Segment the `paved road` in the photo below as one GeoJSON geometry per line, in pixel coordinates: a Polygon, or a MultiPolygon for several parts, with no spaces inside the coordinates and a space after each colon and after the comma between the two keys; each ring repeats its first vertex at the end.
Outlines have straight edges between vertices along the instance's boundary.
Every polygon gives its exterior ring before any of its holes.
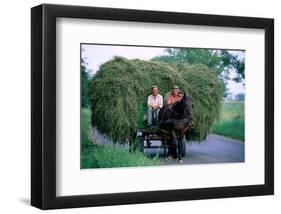
{"type": "MultiPolygon", "coordinates": [[[[218,135],[210,134],[205,141],[200,142],[202,143],[196,142],[188,143],[186,147],[186,156],[183,160],[183,164],[194,164],[217,163],[221,163],[240,162],[244,162],[244,142],[231,139],[218,135]]],[[[164,158],[163,157],[163,148],[158,149],[145,149],[145,153],[149,156],[153,157],[158,153],[160,157],[164,158]]],[[[163,164],[167,165],[174,164],[178,164],[178,160],[169,160],[167,161],[163,161],[163,164]]],[[[159,144],[161,143],[154,140],[153,145],[159,144]]]]}

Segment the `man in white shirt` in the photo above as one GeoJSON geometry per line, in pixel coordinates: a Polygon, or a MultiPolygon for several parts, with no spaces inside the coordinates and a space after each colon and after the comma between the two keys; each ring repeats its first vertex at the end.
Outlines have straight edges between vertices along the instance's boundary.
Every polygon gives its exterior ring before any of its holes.
{"type": "Polygon", "coordinates": [[[154,118],[157,119],[160,108],[162,108],[163,104],[163,98],[159,93],[159,88],[156,86],[152,86],[151,89],[151,93],[152,93],[149,97],[148,95],[147,104],[148,108],[147,113],[147,125],[150,126],[152,125],[152,121],[154,118]]]}

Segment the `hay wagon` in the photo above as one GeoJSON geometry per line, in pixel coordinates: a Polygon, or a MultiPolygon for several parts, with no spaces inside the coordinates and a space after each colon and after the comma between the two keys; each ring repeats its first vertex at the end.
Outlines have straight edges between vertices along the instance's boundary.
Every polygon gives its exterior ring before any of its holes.
{"type": "MultiPolygon", "coordinates": [[[[157,125],[158,121],[154,119],[152,124],[149,128],[146,124],[146,117],[147,107],[146,102],[142,102],[144,103],[141,103],[138,109],[137,116],[137,120],[136,129],[134,134],[134,138],[130,143],[130,147],[134,149],[139,151],[144,152],[145,149],[152,149],[163,148],[164,150],[164,147],[168,149],[168,145],[165,145],[161,134],[158,129],[157,125]]],[[[183,158],[186,154],[186,144],[184,140],[184,142],[181,153],[183,158]]],[[[172,138],[168,138],[169,141],[172,138]]]]}
{"type": "Polygon", "coordinates": [[[104,133],[114,142],[122,144],[126,144],[128,140],[141,148],[153,148],[155,144],[154,141],[162,141],[161,137],[154,127],[147,128],[144,116],[146,113],[146,105],[142,102],[149,96],[151,85],[157,85],[162,93],[169,91],[172,85],[179,85],[181,89],[193,97],[193,115],[196,126],[190,133],[188,140],[205,140],[207,132],[211,129],[213,122],[218,118],[224,93],[222,82],[218,78],[215,72],[203,65],[175,64],[169,64],[161,62],[147,61],[136,59],[130,60],[123,57],[116,57],[111,60],[101,65],[99,70],[91,80],[89,87],[89,99],[91,111],[91,120],[92,126],[96,126],[100,132],[104,133]]]}

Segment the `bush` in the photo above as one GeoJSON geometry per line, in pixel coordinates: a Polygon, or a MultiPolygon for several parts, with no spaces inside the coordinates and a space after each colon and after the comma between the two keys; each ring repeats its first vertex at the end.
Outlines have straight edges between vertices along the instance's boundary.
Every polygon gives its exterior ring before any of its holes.
{"type": "Polygon", "coordinates": [[[102,65],[97,73],[92,79],[90,83],[89,96],[92,115],[91,122],[95,126],[102,132],[108,135],[113,141],[123,143],[130,139],[137,128],[137,112],[140,106],[147,98],[150,93],[150,89],[152,85],[157,85],[160,89],[160,93],[163,95],[168,91],[172,85],[178,85],[193,98],[193,111],[195,126],[191,133],[191,139],[201,140],[205,138],[213,123],[219,114],[223,92],[222,84],[213,71],[203,65],[173,64],[169,64],[160,62],[146,61],[137,59],[129,60],[122,57],[115,57],[114,59],[107,62],[102,65]]]}

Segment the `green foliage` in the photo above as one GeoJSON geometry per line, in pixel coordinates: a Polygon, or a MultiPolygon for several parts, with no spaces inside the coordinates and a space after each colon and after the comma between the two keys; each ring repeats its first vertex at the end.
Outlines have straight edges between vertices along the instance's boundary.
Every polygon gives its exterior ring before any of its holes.
{"type": "Polygon", "coordinates": [[[147,158],[143,153],[137,152],[129,152],[120,146],[116,145],[108,144],[110,145],[91,145],[84,148],[82,155],[82,169],[89,168],[103,168],[122,167],[126,167],[147,166],[155,166],[160,165],[160,160],[156,157],[152,159],[147,158]]]}
{"type": "Polygon", "coordinates": [[[146,115],[147,110],[147,106],[146,102],[140,102],[138,107],[136,121],[136,127],[139,129],[145,129],[146,127],[146,121],[144,119],[144,115],[146,115]]]}
{"type": "Polygon", "coordinates": [[[88,139],[88,133],[90,126],[90,121],[91,113],[89,109],[82,109],[81,114],[81,168],[85,169],[88,168],[98,168],[117,167],[140,166],[152,166],[160,164],[160,160],[156,157],[152,159],[148,158],[143,154],[139,152],[133,152],[131,153],[126,149],[116,145],[95,145],[91,143],[88,139]]]}
{"type": "Polygon", "coordinates": [[[155,57],[151,60],[169,63],[181,63],[198,64],[202,64],[208,66],[211,70],[215,71],[218,77],[225,80],[229,80],[229,70],[233,68],[236,72],[236,76],[232,79],[237,82],[241,82],[245,77],[244,73],[245,67],[245,63],[244,59],[238,59],[238,57],[230,53],[229,51],[225,50],[198,49],[196,48],[168,48],[165,55],[155,57]]]}
{"type": "Polygon", "coordinates": [[[231,102],[229,103],[224,103],[222,107],[222,110],[220,115],[220,119],[215,122],[213,127],[212,130],[213,132],[219,134],[236,139],[240,140],[244,140],[245,136],[244,135],[245,132],[244,127],[244,102],[231,102]]]}
{"type": "Polygon", "coordinates": [[[193,113],[195,128],[191,130],[191,134],[190,138],[194,140],[200,140],[205,139],[207,133],[210,129],[215,121],[218,117],[220,113],[221,108],[221,104],[223,93],[223,83],[217,79],[213,72],[206,67],[202,65],[197,65],[177,64],[177,66],[184,79],[187,83],[185,90],[189,92],[188,93],[193,99],[193,113]]]}
{"type": "Polygon", "coordinates": [[[187,93],[192,96],[194,105],[193,108],[194,121],[196,126],[192,133],[191,138],[201,140],[205,138],[206,134],[218,116],[223,94],[223,89],[222,84],[213,72],[207,67],[203,65],[169,64],[160,62],[146,61],[136,59],[131,61],[121,57],[115,57],[114,59],[103,64],[97,73],[91,81],[89,91],[92,116],[92,125],[96,126],[102,132],[106,134],[116,142],[124,143],[131,138],[137,127],[137,117],[140,104],[144,102],[150,93],[150,89],[152,85],[158,85],[162,95],[169,91],[172,85],[178,85],[187,93]]]}
{"type": "Polygon", "coordinates": [[[81,134],[80,138],[82,147],[83,147],[87,146],[91,144],[88,138],[88,134],[90,127],[91,112],[90,110],[86,108],[82,108],[81,111],[81,119],[80,128],[81,134]]]}
{"type": "Polygon", "coordinates": [[[88,92],[89,84],[89,76],[87,72],[86,73],[86,69],[85,65],[82,64],[80,68],[81,70],[81,104],[82,108],[87,107],[89,104],[88,92]]]}

